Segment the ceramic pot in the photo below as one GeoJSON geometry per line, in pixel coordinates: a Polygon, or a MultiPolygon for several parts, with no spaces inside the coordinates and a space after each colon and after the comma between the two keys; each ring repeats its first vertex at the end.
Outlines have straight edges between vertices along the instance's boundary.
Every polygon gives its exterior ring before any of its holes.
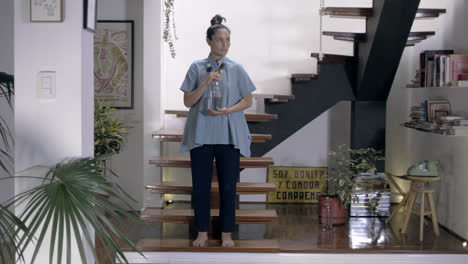
{"type": "Polygon", "coordinates": [[[347,215],[347,211],[346,207],[342,206],[341,199],[339,198],[335,195],[320,195],[318,201],[319,201],[318,208],[318,214],[320,221],[320,223],[322,223],[326,220],[325,218],[327,215],[326,201],[328,196],[328,201],[330,208],[331,217],[331,221],[333,225],[338,225],[345,224],[347,215]]]}

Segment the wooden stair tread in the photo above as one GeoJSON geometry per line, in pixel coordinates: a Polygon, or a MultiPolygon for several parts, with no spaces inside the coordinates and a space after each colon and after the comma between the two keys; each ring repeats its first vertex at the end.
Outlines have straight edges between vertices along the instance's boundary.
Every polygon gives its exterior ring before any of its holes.
{"type": "Polygon", "coordinates": [[[290,100],[294,100],[296,96],[292,95],[287,95],[269,94],[253,94],[254,97],[258,100],[263,100],[263,102],[268,103],[286,103],[290,100]]]}
{"type": "Polygon", "coordinates": [[[435,32],[433,31],[422,31],[420,32],[410,32],[406,42],[405,46],[414,46],[414,45],[419,43],[424,40],[427,39],[428,36],[435,35],[435,32]]]}
{"type": "MultiPolygon", "coordinates": [[[[150,159],[149,163],[161,167],[171,167],[190,168],[191,164],[190,157],[181,157],[183,156],[175,157],[164,157],[158,156],[150,159]]],[[[274,164],[273,159],[269,157],[240,157],[240,168],[266,168],[274,164]]]]}
{"type": "MultiPolygon", "coordinates": [[[[147,189],[157,191],[161,193],[180,194],[191,194],[192,190],[192,183],[184,183],[172,181],[166,181],[162,183],[149,184],[144,187],[147,189]]],[[[238,182],[237,185],[237,194],[264,194],[270,192],[276,191],[276,186],[272,183],[260,183],[242,182],[238,182]]],[[[212,185],[212,192],[219,192],[219,186],[215,181],[212,185]]]]}
{"type": "MultiPolygon", "coordinates": [[[[294,100],[295,98],[295,96],[293,95],[287,95],[269,94],[253,94],[254,97],[268,99],[283,99],[294,100]]],[[[313,77],[313,74],[303,74],[303,76],[308,76],[313,77]]]]}
{"type": "Polygon", "coordinates": [[[318,78],[316,74],[306,74],[302,73],[300,74],[292,74],[290,80],[291,78],[291,82],[294,83],[308,81],[318,78]]]}
{"type": "Polygon", "coordinates": [[[329,54],[323,54],[323,56],[322,60],[319,61],[320,55],[319,53],[311,53],[311,57],[316,58],[319,63],[331,63],[344,64],[350,58],[352,58],[352,56],[343,55],[329,54]]]}
{"type": "Polygon", "coordinates": [[[367,17],[372,16],[373,12],[373,9],[371,8],[348,7],[326,7],[321,10],[321,14],[323,15],[338,16],[350,16],[367,17]]]}
{"type": "MultiPolygon", "coordinates": [[[[275,114],[260,113],[248,112],[244,112],[246,120],[249,122],[263,122],[270,121],[278,118],[279,117],[275,114]]],[[[189,111],[187,110],[166,110],[165,113],[168,114],[176,114],[177,117],[187,117],[189,111]]]]}
{"type": "MultiPolygon", "coordinates": [[[[192,220],[194,213],[192,209],[169,209],[149,208],[145,208],[140,217],[143,221],[152,222],[188,223],[192,220]]],[[[271,223],[277,219],[277,214],[275,210],[236,210],[236,224],[244,224],[253,223],[258,224],[265,223],[271,223]]],[[[215,217],[219,216],[219,209],[211,209],[211,216],[215,217]]]]}
{"type": "MultiPolygon", "coordinates": [[[[137,242],[137,247],[143,252],[150,252],[154,251],[159,252],[238,252],[261,253],[272,253],[279,252],[280,248],[280,243],[276,240],[234,240],[236,245],[235,247],[229,248],[222,248],[220,240],[208,240],[208,247],[192,247],[192,240],[182,239],[153,239],[145,238],[147,239],[142,239],[137,242]]],[[[132,251],[131,248],[122,247],[122,251],[132,251]]]]}
{"type": "Polygon", "coordinates": [[[410,41],[414,41],[423,40],[427,38],[427,36],[425,35],[421,35],[419,36],[408,36],[407,40],[410,41]]]}
{"type": "MultiPolygon", "coordinates": [[[[183,129],[162,129],[160,130],[152,133],[153,138],[158,138],[158,140],[166,142],[181,142],[183,134],[183,129]]],[[[251,134],[252,142],[255,143],[260,143],[265,142],[272,139],[272,135],[270,134],[251,134]]]]}
{"type": "Polygon", "coordinates": [[[418,9],[416,14],[415,17],[416,18],[433,18],[437,17],[441,14],[445,14],[446,13],[446,9],[418,9]]]}
{"type": "Polygon", "coordinates": [[[325,31],[322,31],[322,34],[327,36],[331,36],[338,40],[357,41],[365,41],[366,37],[366,33],[362,33],[346,32],[325,31]]]}
{"type": "MultiPolygon", "coordinates": [[[[340,16],[348,16],[369,17],[373,15],[373,8],[353,7],[326,7],[321,10],[321,15],[340,16]]],[[[433,18],[437,17],[441,14],[445,14],[447,9],[439,9],[421,8],[423,9],[418,9],[416,13],[415,18],[433,18]]]]}
{"type": "Polygon", "coordinates": [[[408,37],[426,36],[425,37],[432,35],[435,35],[435,31],[417,31],[415,32],[410,32],[408,37]]]}

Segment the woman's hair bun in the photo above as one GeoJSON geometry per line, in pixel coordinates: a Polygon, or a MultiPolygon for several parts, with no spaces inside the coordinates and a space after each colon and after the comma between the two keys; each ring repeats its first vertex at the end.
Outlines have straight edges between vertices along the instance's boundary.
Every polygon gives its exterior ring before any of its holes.
{"type": "Polygon", "coordinates": [[[214,16],[211,20],[211,25],[222,24],[224,20],[225,21],[227,20],[222,16],[218,14],[214,16]]]}

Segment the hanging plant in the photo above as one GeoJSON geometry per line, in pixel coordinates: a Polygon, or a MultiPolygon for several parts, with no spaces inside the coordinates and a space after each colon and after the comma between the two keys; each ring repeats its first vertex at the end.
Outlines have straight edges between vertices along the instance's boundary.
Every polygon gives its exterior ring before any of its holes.
{"type": "Polygon", "coordinates": [[[176,0],[165,0],[164,3],[164,23],[163,38],[166,43],[168,43],[169,48],[172,58],[175,58],[176,54],[175,49],[174,40],[178,40],[178,38],[176,32],[175,22],[174,9],[174,1],[176,0]]]}

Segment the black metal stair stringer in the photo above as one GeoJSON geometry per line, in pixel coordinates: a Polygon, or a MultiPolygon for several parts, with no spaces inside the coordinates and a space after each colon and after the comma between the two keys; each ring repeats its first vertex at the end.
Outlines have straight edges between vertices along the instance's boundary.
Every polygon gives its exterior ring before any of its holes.
{"type": "Polygon", "coordinates": [[[349,101],[354,99],[352,86],[352,82],[348,79],[349,75],[346,64],[327,64],[320,64],[320,73],[317,79],[293,84],[292,89],[295,99],[285,104],[267,104],[265,108],[268,113],[274,114],[278,114],[278,119],[269,122],[257,123],[249,123],[249,128],[251,133],[267,133],[273,135],[273,139],[264,143],[251,145],[252,156],[262,156],[292,135],[317,117],[340,101],[349,101]]]}
{"type": "Polygon", "coordinates": [[[406,44],[410,34],[411,28],[419,6],[420,0],[373,0],[373,16],[369,17],[366,22],[366,30],[367,42],[359,43],[358,54],[358,69],[356,97],[357,101],[386,101],[388,96],[406,44]]]}

